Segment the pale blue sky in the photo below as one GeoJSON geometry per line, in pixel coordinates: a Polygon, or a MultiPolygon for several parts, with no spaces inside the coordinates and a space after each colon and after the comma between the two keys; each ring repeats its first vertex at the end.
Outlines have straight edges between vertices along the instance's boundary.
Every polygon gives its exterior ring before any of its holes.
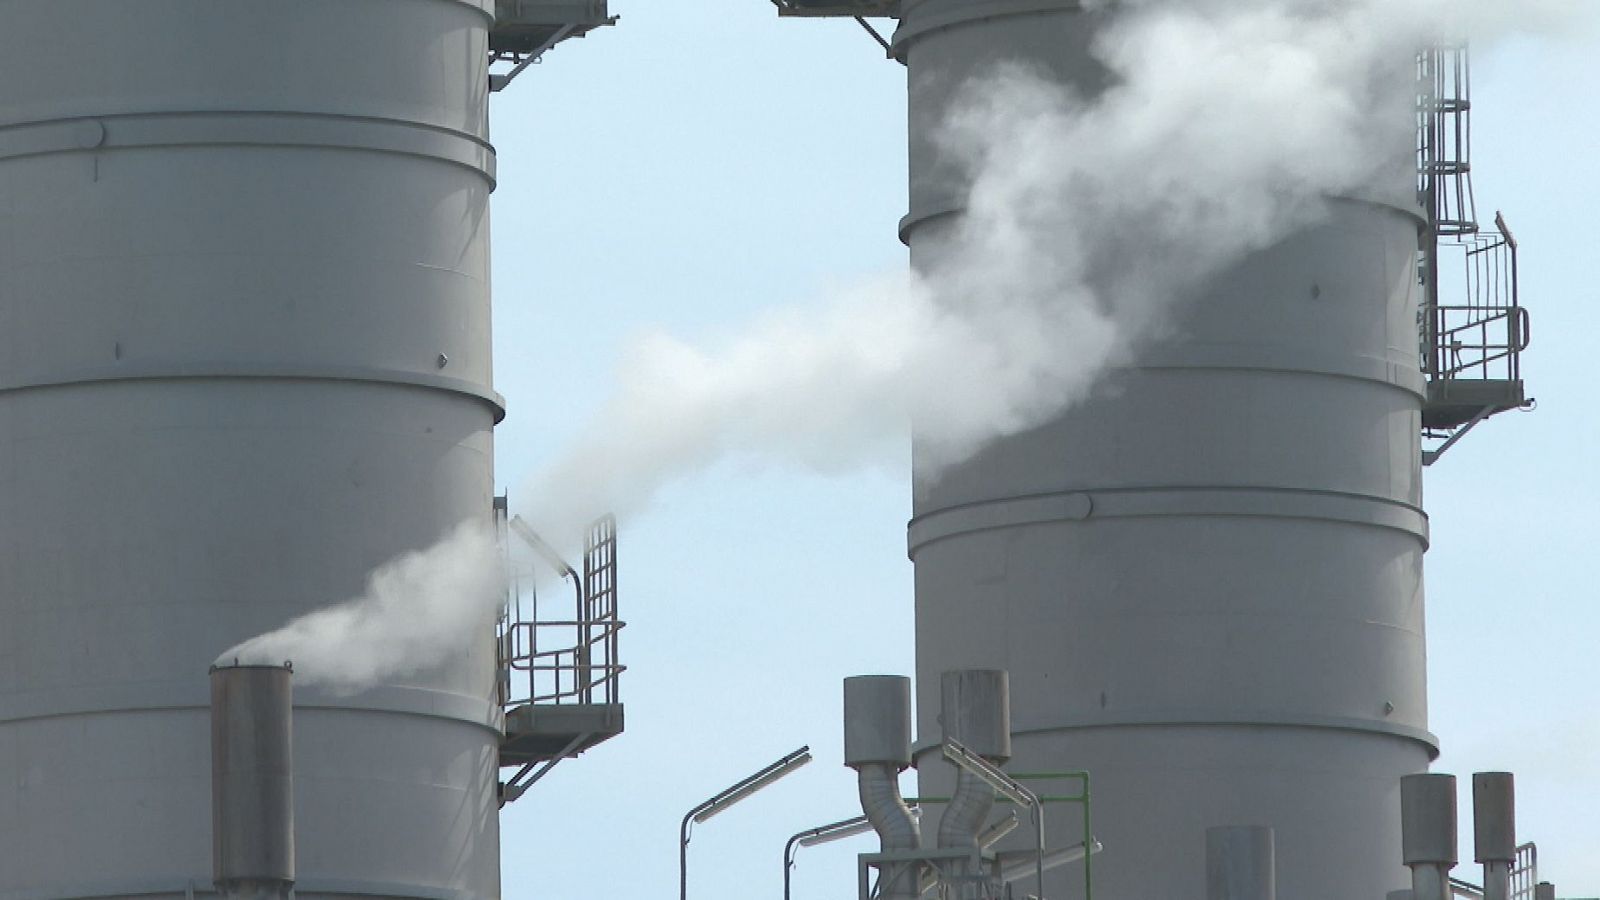
{"type": "MultiPolygon", "coordinates": [[[[779,21],[766,0],[612,0],[621,25],[560,47],[492,103],[501,184],[494,200],[497,384],[511,408],[498,433],[499,480],[517,504],[537,501],[515,491],[600,402],[625,339],[653,327],[692,339],[728,334],[767,307],[809,302],[837,282],[906,265],[894,228],[905,207],[904,75],[852,21],[779,21]]],[[[690,852],[693,897],[779,896],[782,842],[796,830],[857,814],[853,777],[839,754],[840,679],[855,673],[912,671],[911,569],[903,551],[910,492],[905,468],[827,477],[735,459],[672,487],[651,510],[623,524],[620,552],[627,733],[553,773],[503,814],[506,898],[666,897],[676,889],[676,824],[687,808],[802,743],[812,743],[817,762],[697,830],[690,852]]],[[[1477,180],[1481,210],[1504,209],[1522,244],[1523,300],[1532,310],[1534,343],[1523,369],[1539,411],[1494,419],[1458,445],[1426,477],[1434,543],[1427,562],[1432,726],[1445,745],[1438,772],[1507,768],[1517,771],[1521,836],[1539,842],[1544,873],[1568,896],[1600,896],[1600,748],[1600,614],[1594,607],[1592,537],[1600,438],[1585,376],[1600,322],[1590,225],[1600,208],[1592,157],[1600,148],[1595,99],[1600,89],[1600,41],[1592,33],[1558,42],[1519,41],[1477,55],[1477,180]]],[[[854,855],[872,847],[870,837],[801,852],[796,900],[853,893],[854,855]]]]}

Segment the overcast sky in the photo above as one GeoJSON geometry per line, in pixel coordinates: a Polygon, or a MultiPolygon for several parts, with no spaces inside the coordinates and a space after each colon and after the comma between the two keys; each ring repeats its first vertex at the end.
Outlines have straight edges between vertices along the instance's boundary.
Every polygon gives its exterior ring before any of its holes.
{"type": "MultiPolygon", "coordinates": [[[[498,433],[498,479],[516,507],[538,502],[518,488],[602,400],[626,338],[657,327],[692,341],[730,335],[765,308],[808,303],[841,282],[906,266],[894,228],[906,205],[904,75],[852,21],[779,21],[767,0],[611,0],[621,25],[558,48],[492,103],[500,182],[494,203],[496,379],[511,408],[498,433]]],[[[801,744],[811,743],[817,762],[697,830],[689,852],[692,896],[779,896],[783,841],[799,829],[858,814],[853,775],[840,762],[840,680],[851,673],[912,673],[912,583],[903,530],[910,511],[908,464],[831,477],[733,459],[670,488],[650,510],[623,523],[620,548],[626,734],[560,767],[502,815],[506,898],[669,897],[676,884],[678,819],[693,805],[801,744]]],[[[1600,613],[1596,608],[1593,509],[1600,496],[1600,444],[1589,361],[1600,326],[1592,225],[1600,208],[1593,158],[1599,150],[1600,41],[1591,30],[1560,41],[1518,41],[1476,53],[1476,177],[1481,212],[1503,209],[1522,244],[1523,295],[1535,337],[1523,368],[1538,411],[1501,416],[1479,428],[1426,473],[1433,542],[1427,561],[1431,725],[1445,749],[1435,771],[1513,770],[1518,774],[1519,838],[1539,843],[1542,874],[1569,896],[1600,896],[1600,717],[1600,613]]],[[[856,854],[873,848],[868,837],[800,852],[795,898],[850,896],[856,854]]]]}

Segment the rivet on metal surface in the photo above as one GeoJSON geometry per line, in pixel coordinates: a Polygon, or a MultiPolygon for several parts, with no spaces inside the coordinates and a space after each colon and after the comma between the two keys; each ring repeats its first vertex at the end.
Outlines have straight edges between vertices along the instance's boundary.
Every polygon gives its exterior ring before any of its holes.
{"type": "Polygon", "coordinates": [[[449,358],[445,353],[440,353],[437,358],[437,366],[442,369],[447,366],[449,362],[449,358]]]}

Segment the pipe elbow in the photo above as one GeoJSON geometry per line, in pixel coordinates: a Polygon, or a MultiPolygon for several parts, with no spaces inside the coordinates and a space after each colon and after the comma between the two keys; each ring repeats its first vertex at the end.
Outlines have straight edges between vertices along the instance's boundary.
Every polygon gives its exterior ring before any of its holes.
{"type": "Polygon", "coordinates": [[[978,849],[978,833],[990,815],[994,802],[994,790],[980,778],[965,770],[960,770],[957,775],[956,786],[950,802],[940,819],[937,836],[939,848],[961,848],[978,849]]]}
{"type": "Polygon", "coordinates": [[[869,763],[858,766],[858,781],[861,804],[866,817],[880,838],[882,848],[885,852],[917,850],[920,846],[920,831],[918,822],[900,795],[896,766],[888,763],[869,763]]]}

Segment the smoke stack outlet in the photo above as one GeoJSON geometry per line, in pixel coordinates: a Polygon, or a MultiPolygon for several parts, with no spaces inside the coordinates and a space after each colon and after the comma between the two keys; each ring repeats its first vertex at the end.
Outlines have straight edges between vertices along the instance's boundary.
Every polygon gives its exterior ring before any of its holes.
{"type": "Polygon", "coordinates": [[[287,662],[280,666],[252,665],[212,666],[211,671],[211,708],[213,843],[213,878],[218,889],[235,898],[287,898],[295,879],[295,856],[292,757],[292,665],[287,662]]]}

